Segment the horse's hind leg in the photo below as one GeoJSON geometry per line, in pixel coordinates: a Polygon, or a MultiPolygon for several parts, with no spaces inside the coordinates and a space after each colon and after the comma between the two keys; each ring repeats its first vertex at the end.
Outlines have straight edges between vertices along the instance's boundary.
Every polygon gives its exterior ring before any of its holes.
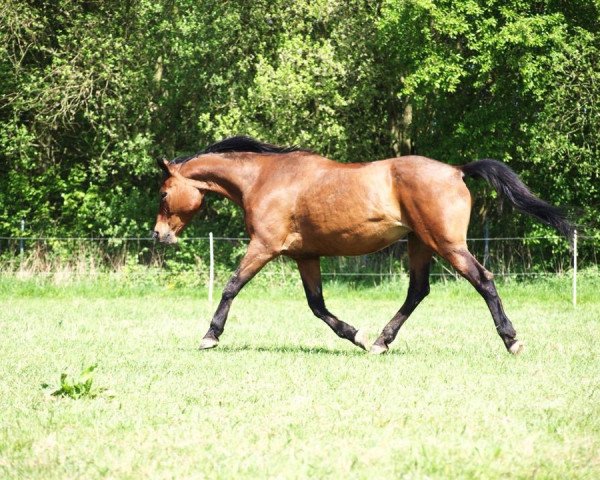
{"type": "Polygon", "coordinates": [[[493,281],[493,275],[482,266],[473,256],[468,250],[466,246],[459,247],[461,248],[452,249],[443,255],[461,275],[467,279],[476,289],[486,302],[493,318],[497,331],[504,343],[508,351],[513,354],[519,354],[524,348],[522,343],[516,339],[516,332],[512,324],[504,312],[501,301],[493,281]]]}
{"type": "Polygon", "coordinates": [[[429,294],[429,273],[432,254],[432,250],[423,243],[416,235],[411,233],[408,238],[408,247],[410,267],[410,276],[408,292],[405,302],[400,309],[383,330],[381,334],[372,346],[370,352],[376,354],[385,353],[388,349],[389,344],[394,340],[399,330],[403,324],[418,305],[429,294]]]}
{"type": "Polygon", "coordinates": [[[313,314],[322,320],[340,337],[348,340],[367,351],[367,342],[365,334],[362,330],[358,330],[352,326],[340,320],[327,310],[322,293],[322,284],[319,258],[311,259],[298,259],[297,263],[309,306],[313,314]]]}

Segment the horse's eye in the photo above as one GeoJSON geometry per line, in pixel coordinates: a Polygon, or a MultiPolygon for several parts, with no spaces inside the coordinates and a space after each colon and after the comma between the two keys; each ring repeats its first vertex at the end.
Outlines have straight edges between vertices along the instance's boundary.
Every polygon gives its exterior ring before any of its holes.
{"type": "Polygon", "coordinates": [[[167,196],[167,192],[161,192],[160,194],[160,198],[163,199],[167,196]]]}

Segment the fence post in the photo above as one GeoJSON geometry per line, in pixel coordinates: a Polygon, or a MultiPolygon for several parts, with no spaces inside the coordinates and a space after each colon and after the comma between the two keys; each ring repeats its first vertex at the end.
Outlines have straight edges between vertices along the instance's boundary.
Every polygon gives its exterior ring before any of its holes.
{"type": "Polygon", "coordinates": [[[24,254],[24,239],[23,239],[25,227],[25,220],[23,217],[21,220],[21,229],[20,248],[20,252],[21,258],[24,254]]]}
{"type": "Polygon", "coordinates": [[[209,253],[210,257],[209,272],[208,298],[210,307],[212,308],[213,300],[213,295],[214,273],[214,255],[213,234],[211,231],[209,234],[209,253]]]}
{"type": "Polygon", "coordinates": [[[483,265],[485,268],[489,260],[489,225],[487,219],[484,223],[484,252],[483,261],[483,265]]]}
{"type": "Polygon", "coordinates": [[[577,260],[578,262],[577,239],[578,239],[577,230],[575,229],[573,233],[573,276],[572,299],[573,305],[575,308],[577,301],[577,260]]]}

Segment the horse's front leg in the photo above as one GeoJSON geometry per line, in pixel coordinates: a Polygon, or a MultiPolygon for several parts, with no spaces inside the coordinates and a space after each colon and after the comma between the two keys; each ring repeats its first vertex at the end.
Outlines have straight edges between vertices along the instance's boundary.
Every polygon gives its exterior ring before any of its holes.
{"type": "Polygon", "coordinates": [[[232,301],[243,287],[247,283],[271,260],[277,255],[266,251],[263,246],[251,243],[246,254],[241,261],[239,267],[229,280],[223,291],[221,299],[216,311],[212,319],[209,329],[203,338],[199,348],[204,349],[215,348],[218,344],[219,338],[223,331],[232,301]]]}
{"type": "Polygon", "coordinates": [[[351,325],[340,320],[335,316],[326,308],[322,292],[322,284],[320,266],[320,259],[318,258],[298,259],[297,263],[309,306],[314,315],[322,320],[341,338],[347,339],[364,350],[368,349],[366,334],[363,330],[358,330],[351,325]]]}

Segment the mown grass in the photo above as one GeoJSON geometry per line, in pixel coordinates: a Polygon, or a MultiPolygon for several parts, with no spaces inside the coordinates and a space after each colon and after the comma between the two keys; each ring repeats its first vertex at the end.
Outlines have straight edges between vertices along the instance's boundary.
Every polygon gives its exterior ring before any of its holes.
{"type": "MultiPolygon", "coordinates": [[[[517,359],[506,354],[483,302],[466,282],[438,283],[402,330],[389,355],[373,358],[338,338],[308,311],[299,285],[276,286],[252,285],[237,298],[219,348],[201,352],[195,349],[211,317],[204,291],[153,286],[133,287],[111,285],[109,281],[81,282],[66,286],[2,279],[0,283],[0,478],[448,478],[598,478],[600,474],[600,281],[592,277],[580,281],[579,307],[572,309],[569,278],[522,283],[510,282],[499,286],[506,309],[528,349],[517,359]],[[50,395],[61,385],[62,372],[75,379],[92,364],[95,396],[74,398],[50,395]]],[[[368,329],[373,338],[402,302],[407,286],[401,282],[370,288],[350,288],[338,283],[325,288],[330,309],[349,322],[368,329]]]]}

